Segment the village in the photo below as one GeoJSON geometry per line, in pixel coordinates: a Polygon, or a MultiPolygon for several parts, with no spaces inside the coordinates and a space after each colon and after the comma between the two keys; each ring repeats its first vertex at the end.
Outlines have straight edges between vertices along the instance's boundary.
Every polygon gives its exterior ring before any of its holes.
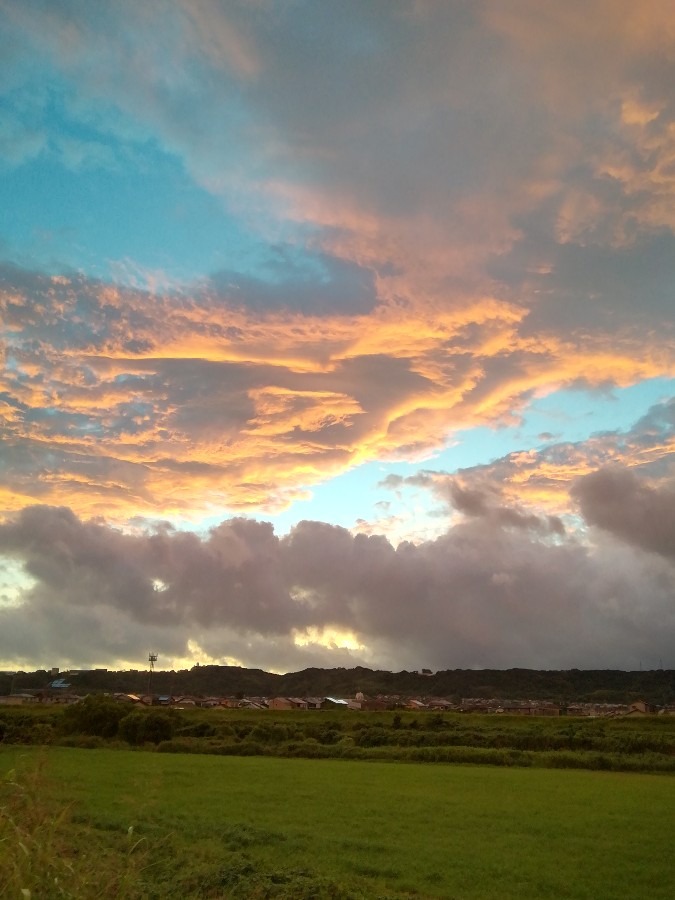
{"type": "MultiPolygon", "coordinates": [[[[196,708],[217,710],[292,711],[339,710],[362,711],[404,710],[421,712],[550,717],[566,716],[583,717],[603,717],[663,715],[675,715],[675,705],[658,705],[639,700],[624,704],[580,702],[563,705],[541,700],[514,700],[499,698],[462,698],[458,704],[444,697],[388,695],[368,696],[358,691],[353,698],[324,696],[296,697],[279,696],[271,697],[173,695],[169,694],[114,692],[105,694],[118,702],[133,707],[160,707],[181,710],[196,708]]],[[[82,701],[89,694],[73,692],[64,678],[58,678],[44,688],[23,690],[0,696],[0,706],[14,706],[44,704],[68,705],[82,701]]]]}

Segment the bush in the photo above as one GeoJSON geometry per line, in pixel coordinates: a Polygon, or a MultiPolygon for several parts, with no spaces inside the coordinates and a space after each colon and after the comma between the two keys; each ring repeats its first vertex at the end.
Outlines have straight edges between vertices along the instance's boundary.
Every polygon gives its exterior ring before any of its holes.
{"type": "Polygon", "coordinates": [[[58,741],[59,746],[79,748],[82,749],[99,749],[106,746],[105,740],[97,736],[87,735],[71,735],[60,738],[58,741]]]}
{"type": "Polygon", "coordinates": [[[223,755],[250,756],[265,755],[265,749],[263,745],[250,741],[243,741],[239,743],[227,743],[213,744],[210,751],[216,754],[223,755]]]}
{"type": "Polygon", "coordinates": [[[130,744],[135,745],[146,743],[158,743],[169,740],[173,737],[176,725],[175,719],[169,712],[158,710],[151,710],[147,711],[136,709],[119,721],[118,731],[119,735],[130,744]]]}
{"type": "Polygon", "coordinates": [[[9,744],[42,745],[51,744],[54,740],[55,734],[52,726],[45,723],[37,723],[33,724],[9,724],[5,726],[4,737],[4,743],[9,744]]]}
{"type": "Polygon", "coordinates": [[[368,747],[376,747],[391,744],[391,732],[381,727],[375,726],[370,728],[362,730],[357,737],[357,742],[359,746],[368,747]]]}
{"type": "Polygon", "coordinates": [[[82,700],[70,706],[66,707],[61,718],[61,731],[66,734],[84,734],[107,738],[113,737],[117,735],[119,723],[128,713],[128,709],[110,697],[103,695],[89,695],[82,700]]]}
{"type": "Polygon", "coordinates": [[[210,752],[202,741],[195,739],[177,737],[169,740],[161,741],[157,746],[157,751],[161,753],[201,753],[210,752]]]}
{"type": "Polygon", "coordinates": [[[285,749],[285,755],[302,758],[309,758],[313,759],[320,758],[330,758],[336,755],[334,750],[330,747],[322,744],[313,738],[308,738],[301,742],[294,742],[287,745],[285,749]]]}
{"type": "Polygon", "coordinates": [[[182,737],[198,737],[196,738],[212,737],[221,732],[219,728],[218,731],[215,726],[205,721],[203,721],[181,726],[176,731],[176,735],[182,737]]]}

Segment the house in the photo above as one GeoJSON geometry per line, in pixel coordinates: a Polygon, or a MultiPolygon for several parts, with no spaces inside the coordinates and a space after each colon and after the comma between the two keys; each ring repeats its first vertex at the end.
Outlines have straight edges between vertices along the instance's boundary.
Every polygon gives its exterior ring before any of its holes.
{"type": "Polygon", "coordinates": [[[338,703],[342,705],[346,702],[347,707],[352,710],[377,711],[386,710],[390,708],[390,704],[385,698],[371,698],[365,697],[360,691],[354,699],[350,699],[346,701],[337,701],[332,698],[334,703],[338,703]]]}
{"type": "Polygon", "coordinates": [[[270,708],[265,700],[259,699],[242,699],[235,702],[235,708],[253,710],[266,710],[270,708]]]}
{"type": "Polygon", "coordinates": [[[203,708],[214,708],[220,706],[220,698],[211,696],[213,697],[207,697],[199,700],[198,705],[203,708]]]}
{"type": "Polygon", "coordinates": [[[441,711],[445,711],[453,709],[453,704],[449,701],[445,699],[441,698],[434,698],[428,701],[428,708],[441,711]]]}
{"type": "Polygon", "coordinates": [[[504,702],[495,712],[509,715],[532,716],[560,716],[560,708],[552,703],[544,702],[524,702],[513,701],[509,702],[504,702]]]}
{"type": "Polygon", "coordinates": [[[275,698],[271,698],[268,702],[268,708],[275,710],[288,710],[307,709],[307,701],[297,698],[277,697],[275,698]]]}
{"type": "Polygon", "coordinates": [[[37,702],[37,698],[33,694],[23,693],[16,693],[10,695],[0,696],[0,704],[5,705],[20,705],[37,702]]]}
{"type": "Polygon", "coordinates": [[[627,716],[634,716],[634,717],[654,714],[658,711],[656,707],[642,700],[638,701],[635,701],[630,704],[626,713],[627,716]]]}
{"type": "Polygon", "coordinates": [[[419,711],[425,710],[428,708],[426,704],[420,700],[416,699],[410,699],[406,704],[405,708],[410,710],[419,711]]]}
{"type": "Polygon", "coordinates": [[[531,714],[541,716],[560,716],[560,707],[552,703],[545,702],[534,706],[533,708],[535,711],[531,714]]]}
{"type": "Polygon", "coordinates": [[[348,707],[348,702],[349,701],[330,697],[310,697],[304,699],[307,705],[306,709],[322,710],[348,707]]]}
{"type": "Polygon", "coordinates": [[[480,712],[484,713],[497,711],[501,707],[501,702],[497,700],[490,700],[482,698],[462,698],[460,704],[459,711],[464,712],[480,712]]]}

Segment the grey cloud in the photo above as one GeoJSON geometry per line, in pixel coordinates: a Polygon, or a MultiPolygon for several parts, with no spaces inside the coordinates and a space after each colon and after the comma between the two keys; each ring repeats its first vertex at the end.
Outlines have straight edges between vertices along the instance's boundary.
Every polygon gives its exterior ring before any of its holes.
{"type": "Polygon", "coordinates": [[[592,326],[612,332],[619,320],[624,328],[658,321],[661,329],[670,320],[673,303],[673,282],[675,278],[675,236],[664,229],[642,236],[630,246],[583,245],[559,242],[546,225],[546,210],[540,210],[526,221],[521,221],[521,238],[509,252],[489,261],[488,270],[508,287],[506,294],[514,302],[524,302],[532,310],[521,327],[525,335],[539,334],[542,329],[551,329],[560,334],[574,334],[592,326]]]}
{"type": "Polygon", "coordinates": [[[464,470],[461,476],[428,470],[423,470],[412,476],[405,477],[389,475],[380,486],[396,489],[405,486],[424,487],[445,504],[445,516],[450,506],[468,518],[485,520],[497,527],[530,530],[539,534],[563,535],[566,530],[560,517],[552,515],[542,516],[528,511],[519,506],[505,502],[497,482],[489,477],[489,467],[476,467],[476,471],[464,470]]]}
{"type": "Polygon", "coordinates": [[[459,511],[472,517],[489,519],[502,527],[529,529],[537,532],[561,535],[564,533],[564,525],[558,516],[539,516],[499,502],[500,498],[495,491],[489,491],[484,488],[466,487],[454,478],[448,478],[447,484],[442,487],[436,484],[435,493],[442,494],[448,490],[453,506],[459,511]]]}
{"type": "Polygon", "coordinates": [[[0,552],[23,564],[35,583],[24,591],[21,606],[3,608],[0,655],[8,656],[31,643],[22,622],[31,622],[33,657],[73,646],[64,622],[77,630],[92,655],[126,657],[151,638],[161,655],[178,655],[191,639],[216,659],[228,656],[259,665],[268,643],[279,666],[295,667],[310,658],[328,665],[333,653],[313,644],[297,648],[293,635],[321,633],[324,628],[353,633],[367,649],[338,656],[396,668],[420,665],[424,659],[434,666],[511,666],[631,665],[645,647],[669,660],[675,634],[675,619],[670,598],[675,587],[675,570],[664,560],[605,541],[592,550],[563,535],[555,543],[537,531],[484,517],[471,519],[449,529],[441,538],[417,545],[402,543],[396,549],[382,536],[357,534],[320,522],[302,522],[285,537],[276,536],[270,524],[243,519],[226,520],[203,536],[160,527],[153,533],[125,534],[96,521],[84,523],[67,510],[34,506],[0,527],[0,552]]]}
{"type": "Polygon", "coordinates": [[[278,541],[269,525],[236,518],[212,530],[205,542],[186,532],[168,532],[165,528],[152,535],[131,536],[96,522],[83,523],[66,508],[28,507],[10,524],[0,525],[0,552],[21,560],[28,575],[38,582],[30,594],[33,602],[48,594],[61,608],[110,606],[142,623],[160,621],[168,625],[183,625],[190,620],[205,627],[213,622],[233,621],[240,629],[251,627],[261,634],[286,631],[291,623],[304,624],[302,610],[298,611],[282,580],[276,576],[279,563],[278,541]],[[166,584],[166,589],[156,590],[156,583],[166,584]]]}
{"type": "MultiPolygon", "coordinates": [[[[592,433],[584,440],[575,442],[563,441],[523,452],[513,452],[486,464],[459,469],[454,474],[428,469],[407,477],[391,474],[379,484],[383,487],[399,491],[407,486],[420,487],[430,491],[448,506],[453,506],[466,515],[493,514],[501,508],[515,509],[527,518],[530,514],[524,508],[511,506],[502,498],[519,493],[521,503],[526,503],[528,491],[556,498],[560,507],[569,512],[569,497],[570,473],[589,469],[604,470],[614,464],[618,480],[637,477],[621,472],[617,461],[624,460],[644,477],[670,484],[673,474],[673,454],[670,448],[675,434],[675,399],[670,399],[653,406],[628,429],[592,433]]],[[[552,532],[560,532],[561,524],[556,516],[539,517],[543,527],[548,523],[552,532]]],[[[579,486],[576,490],[579,499],[586,489],[579,486]]],[[[606,476],[599,476],[600,484],[606,476]]]]}
{"type": "Polygon", "coordinates": [[[372,310],[377,302],[373,271],[318,251],[306,252],[301,260],[294,259],[286,247],[278,247],[274,258],[262,268],[270,276],[268,280],[235,272],[218,272],[209,278],[209,288],[215,288],[231,306],[242,306],[252,310],[271,310],[284,309],[316,315],[327,314],[349,315],[366,313],[372,310]]]}
{"type": "Polygon", "coordinates": [[[101,299],[101,290],[110,288],[95,279],[71,272],[54,277],[7,263],[0,263],[0,302],[5,324],[21,335],[17,343],[31,353],[40,349],[47,355],[49,351],[80,350],[103,353],[117,347],[126,347],[129,353],[148,351],[153,344],[162,300],[154,296],[152,306],[147,303],[150,294],[129,289],[114,302],[101,299]]]}
{"type": "Polygon", "coordinates": [[[637,441],[645,446],[649,446],[650,442],[661,440],[666,436],[675,434],[675,398],[671,398],[650,408],[646,414],[638,420],[632,430],[637,441]]]}
{"type": "Polygon", "coordinates": [[[656,489],[647,485],[634,473],[624,468],[610,467],[595,472],[579,480],[572,488],[571,494],[579,503],[582,514],[588,523],[608,531],[630,544],[659,554],[665,557],[675,559],[675,491],[663,487],[656,489]]]}

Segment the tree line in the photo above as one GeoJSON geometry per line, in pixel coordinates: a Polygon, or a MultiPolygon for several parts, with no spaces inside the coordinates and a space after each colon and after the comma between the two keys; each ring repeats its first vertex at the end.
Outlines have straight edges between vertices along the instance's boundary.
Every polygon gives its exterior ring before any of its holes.
{"type": "MultiPolygon", "coordinates": [[[[575,702],[628,703],[639,698],[658,705],[675,704],[675,669],[659,669],[644,671],[600,670],[538,670],[521,668],[472,670],[464,669],[445,670],[426,675],[411,671],[391,672],[360,667],[327,669],[311,668],[292,673],[281,674],[230,666],[198,665],[186,670],[154,672],[151,680],[145,670],[119,671],[92,670],[64,675],[74,692],[126,692],[144,694],[150,690],[156,694],[207,696],[323,696],[352,697],[359,691],[371,696],[384,695],[445,697],[454,702],[466,697],[523,700],[547,700],[561,704],[575,702]]],[[[4,673],[0,675],[0,694],[29,690],[47,689],[53,679],[46,670],[25,673],[4,673]]]]}

